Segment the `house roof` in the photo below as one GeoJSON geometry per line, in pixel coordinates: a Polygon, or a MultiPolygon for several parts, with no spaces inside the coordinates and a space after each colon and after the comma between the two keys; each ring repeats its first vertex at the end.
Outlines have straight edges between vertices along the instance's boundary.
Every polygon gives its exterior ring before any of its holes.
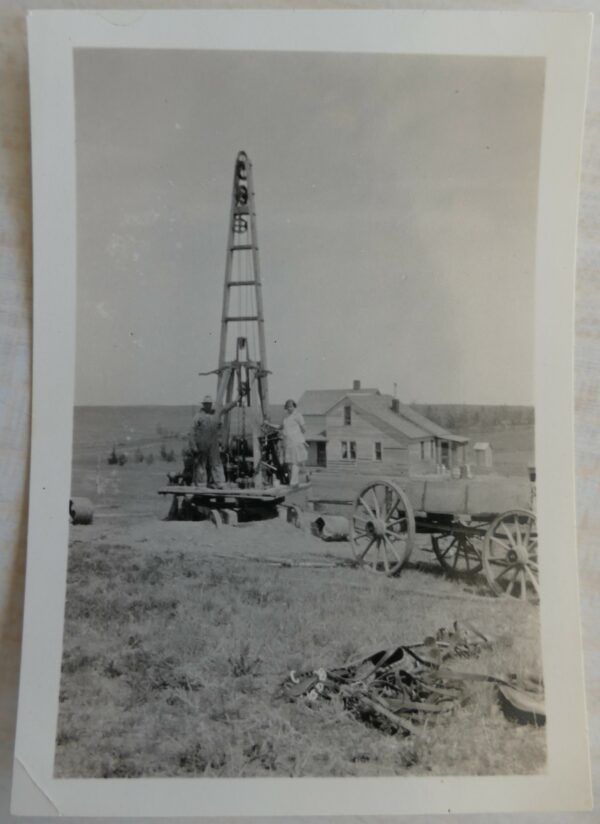
{"type": "Polygon", "coordinates": [[[351,400],[352,404],[368,418],[373,417],[379,421],[379,428],[383,423],[391,436],[402,434],[405,438],[416,439],[430,437],[430,433],[422,427],[416,424],[405,417],[394,412],[391,408],[390,398],[386,396],[367,396],[358,398],[354,396],[351,400]]]}
{"type": "Polygon", "coordinates": [[[424,439],[434,437],[459,443],[467,443],[468,439],[451,433],[405,405],[398,402],[399,411],[395,412],[392,408],[392,396],[379,394],[359,396],[353,393],[339,399],[338,403],[348,397],[353,405],[368,418],[375,419],[370,421],[393,437],[399,434],[411,440],[424,439]]]}
{"type": "Polygon", "coordinates": [[[479,451],[486,450],[490,448],[490,446],[489,442],[477,442],[476,444],[475,442],[473,449],[479,451]]]}
{"type": "MultiPolygon", "coordinates": [[[[468,438],[454,434],[421,414],[408,405],[399,402],[399,413],[417,425],[423,428],[430,434],[442,439],[460,443],[468,443],[468,438]]],[[[391,396],[383,396],[388,398],[391,407],[391,396]]]]}
{"type": "MultiPolygon", "coordinates": [[[[346,398],[366,415],[373,416],[379,421],[379,425],[384,424],[388,429],[388,433],[392,436],[400,434],[409,439],[419,439],[434,437],[458,443],[467,443],[469,439],[462,436],[455,435],[405,404],[398,402],[398,414],[392,410],[392,395],[382,395],[377,388],[365,387],[358,390],[350,389],[329,389],[307,390],[303,393],[298,402],[298,408],[305,417],[324,416],[335,406],[346,398]]],[[[310,429],[310,420],[307,420],[307,428],[310,429]]],[[[306,436],[313,439],[310,435],[306,436]]]]}
{"type": "Polygon", "coordinates": [[[358,396],[376,396],[380,394],[378,389],[374,388],[361,388],[360,390],[346,389],[327,389],[307,390],[303,393],[298,402],[298,407],[303,415],[325,415],[338,401],[347,396],[357,397],[358,396]]]}

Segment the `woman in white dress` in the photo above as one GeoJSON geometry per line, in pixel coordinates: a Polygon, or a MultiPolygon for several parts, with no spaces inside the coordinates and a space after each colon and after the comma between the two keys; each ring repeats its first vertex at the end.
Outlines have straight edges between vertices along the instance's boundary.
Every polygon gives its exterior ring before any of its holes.
{"type": "Polygon", "coordinates": [[[297,405],[293,399],[288,399],[284,405],[285,413],[282,426],[283,435],[284,461],[287,465],[290,476],[290,485],[297,485],[299,481],[299,474],[300,468],[306,461],[308,457],[305,441],[305,424],[303,416],[297,409],[297,405]]]}

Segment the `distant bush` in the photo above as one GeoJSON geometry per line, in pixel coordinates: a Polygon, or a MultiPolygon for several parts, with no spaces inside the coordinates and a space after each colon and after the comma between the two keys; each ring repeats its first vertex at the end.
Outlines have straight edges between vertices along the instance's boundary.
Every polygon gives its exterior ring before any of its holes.
{"type": "Polygon", "coordinates": [[[134,457],[134,461],[138,463],[140,463],[144,462],[144,455],[141,449],[139,447],[135,450],[134,457]]]}
{"type": "Polygon", "coordinates": [[[514,426],[535,425],[535,413],[534,408],[529,406],[449,404],[411,404],[413,409],[439,425],[452,431],[455,429],[464,431],[482,429],[502,428],[506,429],[514,426]]]}
{"type": "Polygon", "coordinates": [[[163,461],[168,462],[175,462],[176,458],[174,450],[167,450],[166,446],[162,443],[160,451],[160,456],[163,461]]]}
{"type": "Polygon", "coordinates": [[[122,466],[127,462],[128,458],[125,453],[117,453],[114,445],[111,452],[106,462],[110,465],[118,465],[122,466]]]}
{"type": "Polygon", "coordinates": [[[180,433],[174,430],[170,430],[166,427],[159,423],[156,427],[156,431],[159,437],[166,439],[172,439],[180,437],[180,433]]]}
{"type": "Polygon", "coordinates": [[[153,453],[148,453],[145,457],[145,463],[149,465],[153,464],[154,460],[154,456],[153,453]]]}

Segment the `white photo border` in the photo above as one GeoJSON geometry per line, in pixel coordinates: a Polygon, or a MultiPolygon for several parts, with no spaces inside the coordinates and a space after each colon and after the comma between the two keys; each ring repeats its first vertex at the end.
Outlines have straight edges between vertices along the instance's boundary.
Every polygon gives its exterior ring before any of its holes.
{"type": "Polygon", "coordinates": [[[578,185],[592,19],[590,14],[512,12],[247,10],[129,12],[35,11],[28,14],[32,131],[34,258],[34,308],[32,442],[25,618],[12,803],[13,813],[34,815],[143,816],[390,815],[414,813],[541,811],[590,809],[591,795],[579,622],[575,510],[573,382],[574,290],[578,185]],[[67,502],[70,490],[75,366],[76,196],[73,50],[93,48],[361,52],[410,54],[538,57],[546,60],[536,254],[535,367],[537,497],[541,555],[541,619],[547,710],[548,769],[544,775],[479,777],[283,778],[55,779],[53,773],[65,599],[68,540],[67,502]]]}

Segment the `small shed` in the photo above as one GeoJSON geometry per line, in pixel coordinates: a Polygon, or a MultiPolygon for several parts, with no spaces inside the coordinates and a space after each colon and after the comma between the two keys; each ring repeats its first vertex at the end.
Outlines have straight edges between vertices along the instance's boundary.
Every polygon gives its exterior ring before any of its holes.
{"type": "Polygon", "coordinates": [[[474,444],[473,449],[475,457],[475,466],[481,468],[491,468],[493,465],[493,455],[492,448],[489,442],[478,442],[474,444]]]}

